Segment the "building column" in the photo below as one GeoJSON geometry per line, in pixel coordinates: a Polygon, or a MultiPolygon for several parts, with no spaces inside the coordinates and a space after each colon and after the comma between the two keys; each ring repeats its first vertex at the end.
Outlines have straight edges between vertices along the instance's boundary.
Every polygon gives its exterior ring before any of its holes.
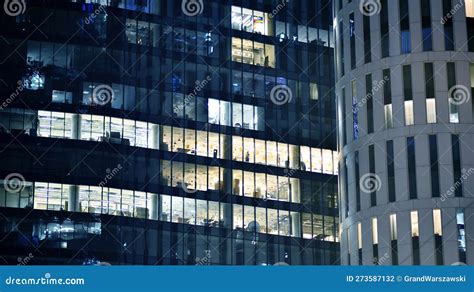
{"type": "Polygon", "coordinates": [[[71,185],[69,188],[68,197],[68,202],[67,211],[71,211],[72,212],[76,211],[78,212],[80,211],[79,200],[79,187],[75,185],[71,185]]]}
{"type": "Polygon", "coordinates": [[[299,212],[291,212],[291,235],[295,237],[301,237],[301,233],[300,214],[299,212]]]}
{"type": "Polygon", "coordinates": [[[150,139],[151,145],[148,145],[149,148],[155,149],[159,149],[160,145],[160,136],[159,125],[153,124],[152,123],[150,130],[150,134],[148,134],[152,137],[150,139]]]}
{"type": "Polygon", "coordinates": [[[148,194],[151,195],[151,203],[149,207],[149,213],[150,211],[149,218],[149,219],[154,220],[158,220],[158,195],[156,194],[148,194]]]}
{"type": "Polygon", "coordinates": [[[71,138],[74,139],[80,140],[81,138],[81,124],[82,118],[80,114],[72,114],[71,123],[71,138]]]}

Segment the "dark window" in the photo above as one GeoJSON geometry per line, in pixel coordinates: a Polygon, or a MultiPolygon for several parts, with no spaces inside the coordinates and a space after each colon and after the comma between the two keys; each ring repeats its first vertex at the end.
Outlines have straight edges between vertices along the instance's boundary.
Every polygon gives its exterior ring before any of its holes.
{"type": "Polygon", "coordinates": [[[453,165],[453,169],[454,183],[456,184],[460,183],[460,186],[455,188],[455,197],[462,197],[463,192],[462,191],[461,164],[460,149],[459,140],[459,136],[457,135],[453,135],[451,136],[452,144],[452,151],[453,165]]]}
{"type": "Polygon", "coordinates": [[[453,26],[453,22],[452,17],[448,17],[448,15],[451,15],[452,4],[452,0],[443,0],[443,11],[442,24],[444,24],[445,50],[454,50],[454,39],[453,26]]]}
{"type": "Polygon", "coordinates": [[[347,158],[344,158],[344,191],[345,209],[345,217],[347,217],[349,212],[349,193],[348,195],[349,190],[348,185],[348,173],[347,162],[348,162],[347,158]]]}
{"type": "Polygon", "coordinates": [[[354,166],[355,174],[356,198],[356,211],[360,211],[361,207],[360,200],[360,186],[359,182],[360,178],[359,167],[359,152],[357,151],[355,151],[355,155],[354,159],[355,161],[354,166]]]}
{"type": "Polygon", "coordinates": [[[380,16],[381,34],[381,38],[382,58],[388,57],[389,55],[389,33],[388,12],[388,5],[387,0],[381,0],[381,10],[379,14],[380,16]]]}
{"type": "Polygon", "coordinates": [[[431,15],[430,0],[421,0],[421,7],[422,27],[423,49],[423,51],[432,51],[432,34],[431,19],[431,15]]]}
{"type": "Polygon", "coordinates": [[[409,195],[410,199],[417,199],[416,172],[415,147],[415,142],[414,137],[408,137],[407,140],[407,148],[408,170],[409,191],[409,195]]]}
{"type": "Polygon", "coordinates": [[[356,66],[356,58],[355,39],[355,28],[354,13],[351,13],[349,16],[349,31],[350,43],[351,63],[351,69],[354,69],[356,66]]]}
{"type": "Polygon", "coordinates": [[[366,84],[367,110],[367,130],[369,134],[373,133],[374,129],[373,118],[373,96],[372,81],[372,77],[371,73],[366,75],[366,79],[365,86],[366,84]]]}
{"type": "Polygon", "coordinates": [[[426,98],[435,98],[434,79],[433,64],[431,63],[425,63],[424,68],[425,66],[425,86],[426,98]]]}
{"type": "Polygon", "coordinates": [[[455,67],[455,63],[453,62],[448,62],[447,65],[447,74],[448,90],[452,87],[456,85],[456,80],[455,67]]]}
{"type": "Polygon", "coordinates": [[[363,23],[364,43],[364,50],[365,54],[364,59],[365,63],[367,63],[371,62],[371,44],[370,25],[370,17],[368,16],[363,16],[363,23]]]}
{"type": "Polygon", "coordinates": [[[387,152],[387,165],[388,187],[388,196],[389,202],[395,202],[396,200],[395,187],[395,181],[394,160],[394,154],[393,141],[391,140],[386,142],[387,152]]]}
{"type": "Polygon", "coordinates": [[[400,21],[401,43],[401,53],[404,54],[410,53],[411,49],[410,31],[409,22],[409,17],[408,0],[400,0],[399,4],[400,8],[400,21]]]}
{"type": "Polygon", "coordinates": [[[474,52],[474,18],[472,17],[466,17],[467,29],[468,48],[468,49],[470,52],[474,52]]]}
{"type": "Polygon", "coordinates": [[[345,72],[344,65],[344,46],[343,29],[344,31],[343,21],[340,21],[338,29],[338,37],[340,45],[339,50],[339,68],[340,76],[344,76],[345,72]]]}
{"type": "MultiPolygon", "coordinates": [[[[369,171],[371,174],[375,174],[375,160],[374,145],[369,145],[369,171]]],[[[371,206],[375,206],[377,205],[376,194],[376,190],[374,187],[373,190],[370,195],[371,205],[371,206]]]]}
{"type": "Polygon", "coordinates": [[[391,69],[384,69],[383,72],[383,78],[385,82],[383,86],[384,94],[384,103],[385,105],[393,103],[392,102],[391,89],[390,70],[391,69]]]}
{"type": "Polygon", "coordinates": [[[404,65],[403,68],[403,81],[404,95],[404,99],[407,100],[411,100],[413,99],[412,86],[411,69],[411,66],[409,65],[404,65]]]}
{"type": "Polygon", "coordinates": [[[440,196],[439,187],[439,172],[438,157],[437,136],[435,135],[430,135],[429,138],[430,159],[431,181],[431,187],[432,197],[438,197],[440,196]]]}
{"type": "Polygon", "coordinates": [[[342,131],[342,145],[346,145],[346,124],[345,126],[346,120],[346,103],[345,88],[342,88],[341,94],[342,93],[341,99],[342,115],[341,123],[342,131]]]}

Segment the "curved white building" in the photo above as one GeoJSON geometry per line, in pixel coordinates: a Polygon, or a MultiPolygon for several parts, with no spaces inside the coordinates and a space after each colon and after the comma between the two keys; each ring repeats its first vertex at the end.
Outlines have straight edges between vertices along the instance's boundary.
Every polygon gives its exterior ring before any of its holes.
{"type": "Polygon", "coordinates": [[[338,105],[340,170],[341,263],[347,265],[429,265],[474,264],[474,135],[472,94],[474,85],[474,0],[395,0],[367,1],[334,0],[336,52],[336,92],[338,105]]]}

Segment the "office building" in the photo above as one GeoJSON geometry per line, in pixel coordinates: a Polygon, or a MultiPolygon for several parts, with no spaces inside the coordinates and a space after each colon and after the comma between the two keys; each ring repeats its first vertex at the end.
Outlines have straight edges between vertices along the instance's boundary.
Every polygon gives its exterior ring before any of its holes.
{"type": "Polygon", "coordinates": [[[443,265],[474,264],[474,216],[474,179],[470,176],[474,173],[473,148],[474,143],[472,95],[474,84],[474,0],[406,0],[352,1],[334,1],[336,32],[336,90],[339,127],[340,170],[341,263],[345,265],[443,265]]]}
{"type": "Polygon", "coordinates": [[[0,262],[7,264],[23,263],[28,256],[28,264],[87,264],[105,262],[112,264],[209,265],[339,264],[339,257],[336,149],[336,112],[334,92],[332,5],[330,1],[257,1],[95,0],[73,1],[26,1],[24,5],[5,5],[1,20],[0,70],[2,101],[0,111],[0,237],[0,262]]]}

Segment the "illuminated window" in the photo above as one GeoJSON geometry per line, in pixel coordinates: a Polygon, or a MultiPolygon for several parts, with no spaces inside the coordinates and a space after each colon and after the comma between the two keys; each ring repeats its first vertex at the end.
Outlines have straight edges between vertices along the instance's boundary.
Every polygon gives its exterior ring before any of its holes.
{"type": "Polygon", "coordinates": [[[442,236],[442,226],[441,213],[440,209],[434,209],[433,212],[433,222],[434,234],[440,236],[442,236]]]}
{"type": "Polygon", "coordinates": [[[372,219],[372,243],[375,244],[373,245],[378,244],[378,232],[377,219],[378,218],[374,217],[372,219]]]}
{"type": "Polygon", "coordinates": [[[384,104],[385,122],[385,127],[388,129],[393,127],[393,123],[392,108],[392,104],[386,104],[385,106],[384,104]]]}
{"type": "Polygon", "coordinates": [[[390,217],[390,228],[391,240],[397,240],[397,227],[396,214],[391,214],[390,217]]]}
{"type": "Polygon", "coordinates": [[[465,0],[466,13],[466,17],[470,18],[474,18],[474,0],[465,0]]]}
{"type": "Polygon", "coordinates": [[[362,249],[362,224],[360,221],[357,225],[357,229],[358,243],[358,249],[362,249]]]}
{"type": "Polygon", "coordinates": [[[435,98],[427,98],[426,101],[427,122],[428,123],[436,123],[436,102],[435,98]]]}
{"type": "Polygon", "coordinates": [[[405,125],[412,125],[414,124],[413,107],[413,100],[409,100],[404,102],[405,116],[405,125]]]}
{"type": "Polygon", "coordinates": [[[418,237],[419,235],[418,215],[418,211],[412,211],[410,212],[411,224],[411,236],[414,237],[418,237]]]}
{"type": "Polygon", "coordinates": [[[252,32],[265,35],[273,35],[271,28],[271,19],[267,13],[259,11],[243,8],[236,6],[232,6],[232,15],[231,19],[232,23],[232,29],[245,31],[248,32],[252,32]]]}
{"type": "Polygon", "coordinates": [[[258,42],[253,42],[249,40],[243,40],[239,38],[232,38],[232,61],[260,66],[275,68],[275,49],[274,45],[260,43],[258,42]]]}

